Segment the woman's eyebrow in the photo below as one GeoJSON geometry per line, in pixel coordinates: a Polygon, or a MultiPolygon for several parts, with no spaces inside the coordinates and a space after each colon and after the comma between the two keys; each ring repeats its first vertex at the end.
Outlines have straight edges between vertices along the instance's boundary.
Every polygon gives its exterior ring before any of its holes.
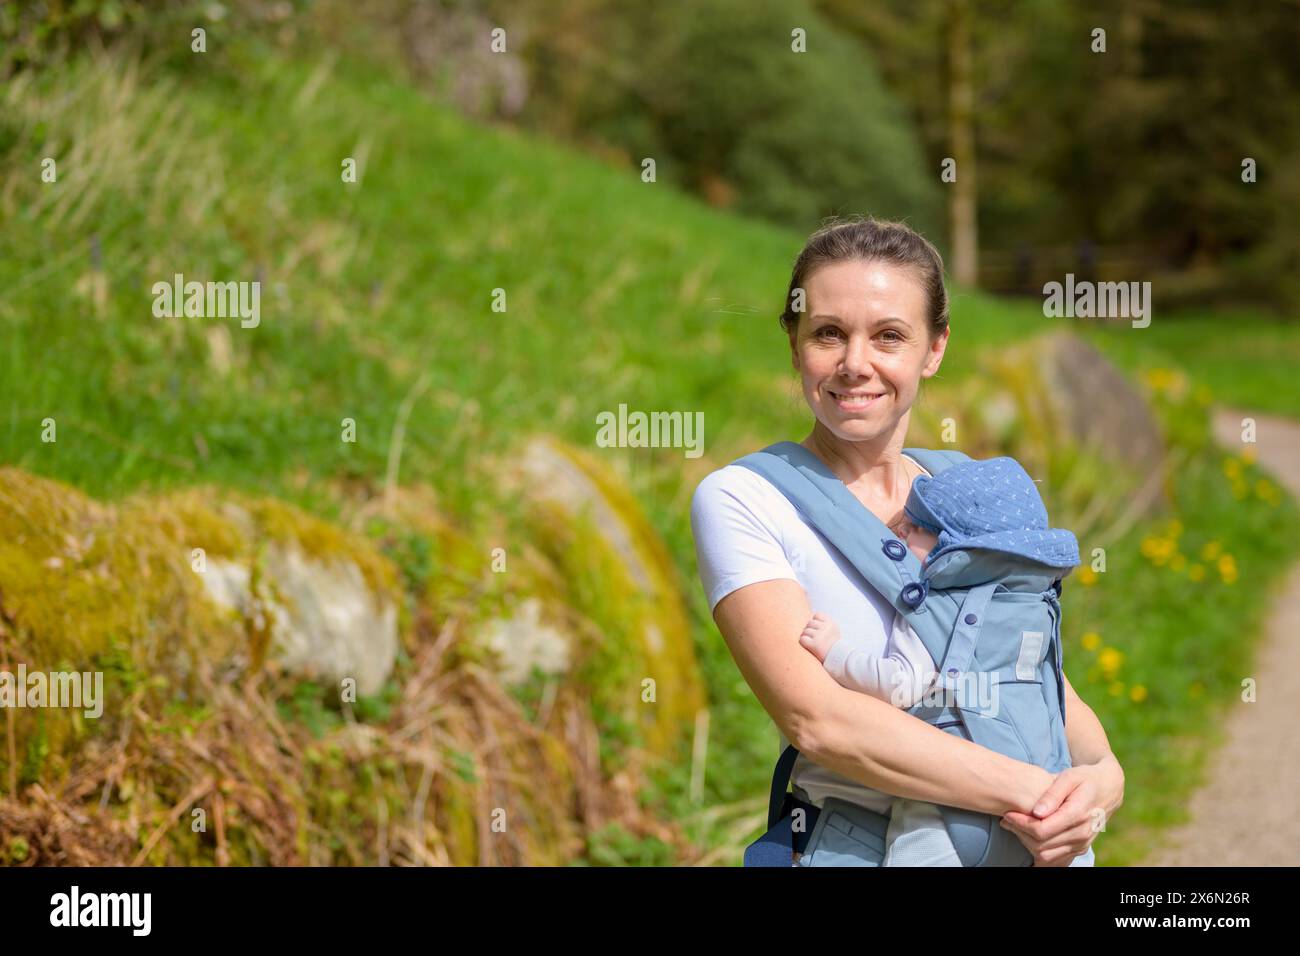
{"type": "MultiPolygon", "coordinates": [[[[907,323],[901,317],[893,316],[885,316],[868,323],[874,326],[878,326],[893,322],[907,323]]],[[[840,322],[845,321],[840,317],[834,314],[818,313],[811,316],[811,320],[825,319],[840,322]]]]}

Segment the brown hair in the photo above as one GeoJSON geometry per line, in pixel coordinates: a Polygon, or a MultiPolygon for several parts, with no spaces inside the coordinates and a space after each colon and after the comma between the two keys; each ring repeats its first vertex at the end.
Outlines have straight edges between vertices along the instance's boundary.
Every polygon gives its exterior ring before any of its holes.
{"type": "Polygon", "coordinates": [[[932,338],[940,336],[949,324],[948,298],[943,279],[943,261],[937,249],[921,235],[903,223],[859,217],[845,219],[833,217],[809,237],[795,264],[780,321],[788,336],[795,333],[801,313],[792,310],[795,289],[805,288],[805,282],[817,268],[833,262],[857,260],[885,262],[916,269],[927,299],[927,318],[932,338]]]}

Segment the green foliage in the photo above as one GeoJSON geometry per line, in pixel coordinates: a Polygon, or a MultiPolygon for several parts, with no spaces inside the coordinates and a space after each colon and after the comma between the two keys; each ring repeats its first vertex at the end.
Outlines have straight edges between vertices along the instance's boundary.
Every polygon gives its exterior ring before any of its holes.
{"type": "Polygon", "coordinates": [[[367,723],[380,724],[387,721],[400,694],[400,687],[396,680],[391,679],[374,695],[359,695],[352,707],[353,716],[359,721],[367,723]]]}
{"type": "Polygon", "coordinates": [[[542,25],[529,54],[537,90],[536,120],[601,138],[639,163],[643,157],[655,157],[659,178],[707,193],[717,204],[805,229],[830,213],[869,212],[881,217],[908,218],[918,229],[933,230],[941,219],[936,174],[930,173],[907,117],[876,74],[870,53],[855,44],[801,0],[713,0],[703,4],[674,0],[637,9],[618,3],[595,3],[580,22],[567,21],[563,35],[542,25]],[[558,59],[557,50],[581,43],[586,83],[571,78],[572,64],[558,59]],[[807,52],[792,51],[792,29],[806,30],[807,52]]]}
{"type": "Polygon", "coordinates": [[[276,706],[281,719],[296,721],[306,726],[315,739],[320,740],[330,732],[342,726],[345,720],[343,709],[348,707],[354,719],[361,722],[380,724],[388,719],[400,694],[400,685],[391,678],[378,693],[371,695],[358,695],[357,700],[349,704],[341,703],[338,687],[307,680],[295,683],[289,696],[276,699],[276,706]]]}
{"type": "Polygon", "coordinates": [[[1078,270],[1077,243],[1090,239],[1112,262],[1108,279],[1134,280],[1160,275],[1156,290],[1162,304],[1237,306],[1246,300],[1267,303],[1292,316],[1300,309],[1300,187],[1300,58],[1295,57],[1296,9],[1289,3],[1254,4],[1246,17],[1213,0],[874,0],[813,0],[820,12],[870,50],[893,92],[915,118],[930,163],[951,154],[947,55],[952,5],[964,5],[970,14],[981,246],[994,275],[1022,250],[1035,256],[1034,272],[1078,270]],[[1242,182],[1242,161],[1248,156],[1258,162],[1257,183],[1242,182]],[[1094,29],[1105,30],[1105,52],[1094,51],[1094,29]]]}
{"type": "Polygon", "coordinates": [[[1216,311],[1204,309],[1174,314],[1158,315],[1146,329],[1104,328],[1085,330],[1091,340],[1120,366],[1136,374],[1145,368],[1168,367],[1185,370],[1194,391],[1200,390],[1205,402],[1221,403],[1232,407],[1300,418],[1300,390],[1295,387],[1295,369],[1300,366],[1300,324],[1275,319],[1241,309],[1216,311]]]}
{"type": "Polygon", "coordinates": [[[657,837],[638,837],[617,824],[610,824],[589,834],[585,860],[576,861],[573,865],[612,866],[669,866],[675,863],[673,848],[657,837]]]}
{"type": "Polygon", "coordinates": [[[310,681],[301,681],[294,686],[291,696],[276,701],[277,710],[282,720],[295,720],[306,726],[314,738],[319,740],[329,732],[342,724],[341,712],[330,704],[338,695],[332,689],[310,681]]]}

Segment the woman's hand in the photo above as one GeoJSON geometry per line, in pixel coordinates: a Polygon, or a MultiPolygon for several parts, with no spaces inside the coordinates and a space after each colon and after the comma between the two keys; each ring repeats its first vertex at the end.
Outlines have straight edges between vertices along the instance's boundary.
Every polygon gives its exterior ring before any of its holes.
{"type": "Polygon", "coordinates": [[[1002,816],[1001,825],[1013,832],[1033,855],[1035,866],[1068,866],[1074,858],[1084,852],[1112,814],[1123,802],[1124,774],[1116,758],[1111,754],[1096,763],[1069,768],[1058,774],[1035,806],[1033,815],[1010,811],[1002,816]]]}

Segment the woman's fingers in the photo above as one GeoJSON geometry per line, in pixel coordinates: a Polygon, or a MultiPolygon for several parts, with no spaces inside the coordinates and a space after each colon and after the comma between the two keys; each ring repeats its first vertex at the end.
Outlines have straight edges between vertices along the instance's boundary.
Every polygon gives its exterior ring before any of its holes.
{"type": "Polygon", "coordinates": [[[1057,838],[1046,842],[1040,848],[1040,852],[1045,855],[1052,854],[1060,854],[1070,859],[1086,851],[1088,847],[1095,838],[1096,833],[1088,822],[1068,831],[1057,838]]]}
{"type": "Polygon", "coordinates": [[[1044,853],[1035,859],[1035,865],[1042,867],[1068,867],[1074,858],[1085,850],[1078,850],[1062,849],[1051,853],[1044,853]]]}
{"type": "MultiPolygon", "coordinates": [[[[1087,775],[1073,774],[1066,781],[1071,787],[1068,795],[1055,812],[1043,819],[1014,811],[1006,813],[1000,822],[1015,834],[1034,856],[1037,865],[1045,866],[1068,865],[1073,858],[1084,852],[1095,837],[1095,814],[1092,809],[1095,788],[1087,775]]],[[[1067,777],[1068,771],[1064,771],[1059,777],[1067,777]]]]}
{"type": "Polygon", "coordinates": [[[1066,805],[1061,810],[1047,818],[1041,819],[1014,811],[1009,811],[1002,819],[1009,827],[1041,843],[1057,837],[1062,833],[1078,824],[1085,817],[1087,813],[1075,813],[1073,807],[1066,805]]]}
{"type": "Polygon", "coordinates": [[[1060,806],[1079,785],[1080,781],[1075,776],[1071,776],[1068,769],[1057,774],[1052,783],[1036,803],[1033,809],[1033,815],[1041,820],[1056,812],[1060,806]]]}
{"type": "Polygon", "coordinates": [[[1073,767],[1059,773],[1034,809],[1044,805],[1053,807],[1047,814],[1028,815],[1015,811],[1010,811],[1003,817],[1039,840],[1051,839],[1086,818],[1090,821],[1095,816],[1094,809],[1098,799],[1096,786],[1092,778],[1073,767]]]}
{"type": "Polygon", "coordinates": [[[1068,866],[1074,858],[1085,852],[1095,837],[1095,833],[1089,824],[1082,824],[1079,828],[1073,829],[1057,840],[1047,842],[1038,851],[1037,858],[1042,860],[1041,866],[1068,866]]]}
{"type": "Polygon", "coordinates": [[[1024,829],[1015,826],[1004,821],[1002,825],[1013,832],[1033,855],[1036,866],[1056,866],[1067,865],[1077,856],[1085,852],[1095,836],[1090,824],[1085,821],[1074,826],[1055,837],[1044,840],[1038,839],[1024,829]]]}

